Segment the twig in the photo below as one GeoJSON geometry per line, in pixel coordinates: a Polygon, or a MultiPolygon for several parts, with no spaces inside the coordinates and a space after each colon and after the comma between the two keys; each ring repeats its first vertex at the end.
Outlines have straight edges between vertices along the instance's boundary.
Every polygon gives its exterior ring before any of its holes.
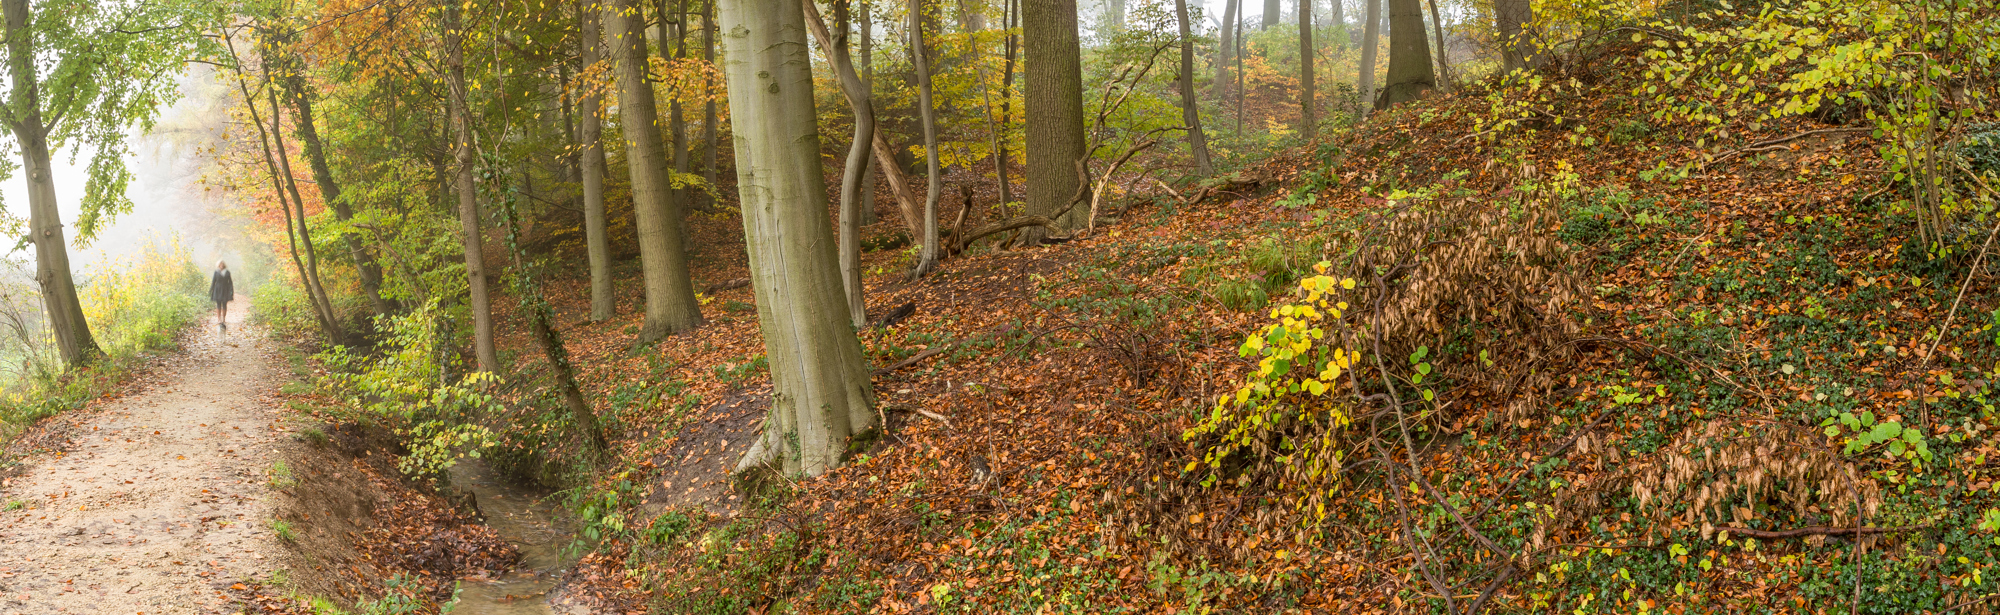
{"type": "MultiPolygon", "coordinates": [[[[1996,223],[1987,238],[1972,265],[1961,282],[1958,292],[1946,319],[1939,329],[1936,338],[1925,353],[1919,365],[1920,368],[1928,364],[1953,321],[1967,289],[1972,279],[1977,273],[1997,234],[2000,233],[2000,223],[1996,223]]],[[[1994,191],[1977,175],[1969,173],[1969,169],[1964,170],[1990,194],[1994,191]]]]}
{"type": "Polygon", "coordinates": [[[1486,603],[1490,600],[1500,586],[1513,575],[1516,570],[1512,563],[1508,562],[1503,567],[1500,573],[1484,587],[1479,595],[1467,608],[1465,612],[1468,615],[1475,615],[1481,611],[1486,603]]]}
{"type": "Polygon", "coordinates": [[[1714,527],[1716,531],[1753,538],[1769,540],[1831,535],[1835,536],[1852,534],[1856,535],[1910,532],[1931,529],[1930,524],[1920,526],[1890,527],[1844,527],[1812,526],[1787,530],[1773,531],[1737,527],[1721,526],[1714,527]]]}
{"type": "Polygon", "coordinates": [[[893,372],[915,364],[925,359],[948,350],[957,344],[948,344],[929,348],[899,362],[886,367],[875,370],[874,375],[881,375],[893,372]]]}
{"type": "Polygon", "coordinates": [[[1834,134],[1873,131],[1873,127],[1844,127],[1812,130],[1802,132],[1791,135],[1748,144],[1742,148],[1723,155],[1714,160],[1718,162],[1750,152],[1768,151],[1776,149],[1778,145],[1809,136],[1821,134],[1834,134]]]}
{"type": "Polygon", "coordinates": [[[1993,594],[1989,594],[1984,597],[1966,601],[1950,607],[1944,610],[1943,613],[1948,614],[1963,608],[1983,603],[1991,600],[1996,597],[2000,597],[2000,592],[1993,594]]]}

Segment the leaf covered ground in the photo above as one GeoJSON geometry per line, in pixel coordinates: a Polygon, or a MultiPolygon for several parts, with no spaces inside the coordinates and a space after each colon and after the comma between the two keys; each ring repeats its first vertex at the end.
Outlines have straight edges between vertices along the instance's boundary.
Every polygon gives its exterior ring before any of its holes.
{"type": "MultiPolygon", "coordinates": [[[[581,520],[583,557],[565,591],[611,612],[1426,612],[1477,606],[1495,612],[1895,612],[1990,609],[2000,501],[1988,472],[2000,300],[1973,267],[1983,233],[1971,233],[1956,257],[1933,259],[1918,243],[1869,131],[1804,118],[1699,128],[1654,118],[1648,99],[1635,96],[1637,53],[1617,46],[1551,69],[1537,91],[1486,83],[1403,106],[1250,168],[1198,203],[1136,194],[1092,235],[1047,248],[973,250],[918,283],[901,279],[909,255],[892,249],[867,253],[870,315],[914,304],[907,319],[860,333],[878,372],[877,400],[890,429],[846,466],[821,478],[743,492],[724,475],[754,434],[768,387],[750,288],[708,292],[706,327],[637,349],[636,287],[622,284],[619,319],[587,324],[586,281],[570,276],[549,288],[579,365],[613,432],[618,462],[585,475],[565,474],[577,452],[552,399],[520,404],[495,454],[500,463],[550,483],[585,482],[565,495],[581,520]],[[1385,453],[1422,472],[1428,488],[1357,463],[1314,523],[1296,523],[1303,495],[1227,470],[1214,482],[1185,469],[1209,443],[1183,437],[1255,367],[1238,349],[1316,263],[1349,253],[1341,239],[1411,202],[1508,208],[1527,199],[1554,209],[1560,223],[1532,230],[1559,239],[1586,297],[1564,319],[1576,326],[1536,356],[1485,352],[1491,323],[1447,319],[1417,343],[1443,374],[1412,454],[1385,453]],[[1479,380],[1496,370],[1522,375],[1520,387],[1479,380]]],[[[738,222],[727,215],[696,222],[697,278],[709,285],[746,277],[738,222]]],[[[519,383],[536,383],[539,356],[526,336],[503,337],[519,383]]]]}

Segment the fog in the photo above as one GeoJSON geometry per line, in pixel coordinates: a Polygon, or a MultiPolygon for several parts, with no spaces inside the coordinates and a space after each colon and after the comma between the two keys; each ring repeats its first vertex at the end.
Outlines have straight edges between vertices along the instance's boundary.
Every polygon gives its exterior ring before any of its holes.
{"type": "MultiPolygon", "coordinates": [[[[52,177],[75,274],[86,277],[144,249],[149,240],[168,241],[176,237],[189,249],[198,265],[207,270],[217,259],[239,260],[244,235],[241,217],[234,214],[220,191],[205,191],[201,182],[204,165],[197,152],[212,143],[228,123],[226,100],[206,67],[198,66],[182,78],[182,97],[162,113],[151,132],[132,125],[126,132],[132,153],[125,160],[135,179],[125,190],[133,209],[100,223],[98,236],[78,249],[75,234],[89,163],[89,151],[75,152],[68,143],[52,152],[52,177]]],[[[19,169],[18,148],[4,148],[16,170],[0,184],[0,197],[9,215],[24,220],[28,217],[27,180],[19,169]]],[[[20,262],[34,259],[32,246],[6,255],[7,260],[20,262]]],[[[13,247],[9,239],[1,249],[13,247]]]]}

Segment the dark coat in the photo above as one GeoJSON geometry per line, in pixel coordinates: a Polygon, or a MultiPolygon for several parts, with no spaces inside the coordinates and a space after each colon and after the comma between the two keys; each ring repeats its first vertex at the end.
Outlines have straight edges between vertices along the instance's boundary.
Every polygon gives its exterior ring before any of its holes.
{"type": "Polygon", "coordinates": [[[228,270],[220,270],[213,273],[209,295],[212,301],[218,304],[229,303],[234,298],[233,279],[228,270]]]}

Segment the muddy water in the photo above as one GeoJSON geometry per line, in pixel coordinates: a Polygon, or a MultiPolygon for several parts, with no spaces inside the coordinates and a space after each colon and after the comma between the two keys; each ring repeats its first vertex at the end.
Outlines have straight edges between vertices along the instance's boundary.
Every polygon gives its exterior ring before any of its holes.
{"type": "Polygon", "coordinates": [[[515,486],[505,481],[478,459],[464,459],[451,470],[451,485],[475,496],[489,526],[520,549],[523,558],[513,571],[492,579],[467,579],[461,583],[460,601],[451,612],[456,615],[543,615],[552,613],[546,596],[568,564],[561,556],[561,547],[569,540],[569,530],[561,524],[556,503],[543,500],[541,495],[515,486]]]}

